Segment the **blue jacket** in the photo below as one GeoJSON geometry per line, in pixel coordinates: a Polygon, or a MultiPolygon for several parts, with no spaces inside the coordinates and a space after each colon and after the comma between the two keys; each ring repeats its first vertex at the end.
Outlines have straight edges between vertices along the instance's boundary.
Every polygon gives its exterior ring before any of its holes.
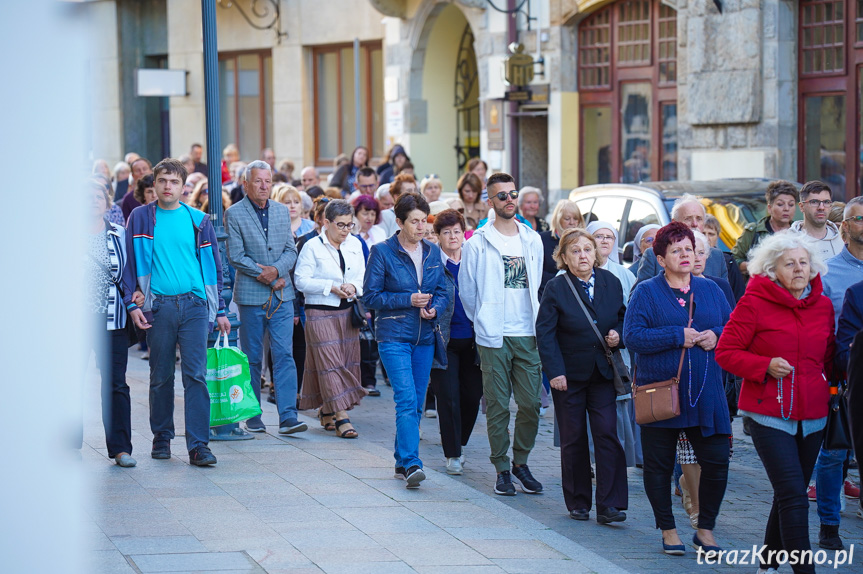
{"type": "Polygon", "coordinates": [[[848,372],[851,345],[857,333],[863,330],[863,280],[851,286],[845,291],[844,302],[841,307],[836,338],[836,366],[843,372],[848,372]]]}
{"type": "MultiPolygon", "coordinates": [[[[829,298],[833,304],[835,323],[834,328],[838,329],[839,320],[846,292],[851,286],[863,280],[863,261],[859,260],[850,253],[846,246],[839,254],[826,261],[828,271],[822,275],[823,294],[829,298]]],[[[852,333],[851,338],[857,333],[852,333]]]]}
{"type": "MultiPolygon", "coordinates": [[[[141,308],[148,321],[153,321],[151,308],[153,300],[153,294],[151,290],[151,277],[153,262],[154,232],[156,224],[157,201],[134,209],[127,220],[126,242],[127,264],[124,270],[123,283],[131,287],[137,285],[144,295],[145,299],[141,308]]],[[[181,204],[178,209],[186,210],[190,218],[189,225],[194,231],[197,258],[199,262],[209,310],[209,318],[211,329],[216,317],[225,315],[225,302],[221,295],[223,285],[221,259],[214,229],[208,215],[185,204],[181,204]]],[[[124,302],[129,313],[139,307],[132,302],[133,290],[127,288],[124,294],[124,302]]]]}
{"type": "MultiPolygon", "coordinates": [[[[676,375],[684,341],[684,330],[688,321],[687,312],[677,301],[663,273],[641,283],[633,290],[625,315],[623,338],[627,348],[636,354],[635,383],[640,386],[670,379],[676,375]]],[[[670,428],[700,427],[704,437],[716,434],[731,434],[729,412],[720,368],[713,352],[707,352],[696,345],[686,353],[679,385],[679,401],[681,414],[674,418],[643,426],[670,428]]],[[[730,315],[730,307],[720,288],[712,280],[701,277],[691,277],[691,286],[695,304],[692,327],[699,331],[712,330],[719,338],[730,315]]]]}
{"type": "Polygon", "coordinates": [[[423,253],[423,285],[419,285],[415,267],[410,257],[400,244],[396,233],[385,241],[372,246],[366,267],[362,300],[367,307],[376,311],[375,324],[375,337],[378,342],[405,342],[417,345],[430,345],[434,343],[434,321],[422,320],[418,308],[411,305],[411,295],[421,292],[432,295],[432,306],[436,311],[436,317],[442,317],[449,307],[449,295],[439,246],[424,240],[420,243],[423,253]]]}

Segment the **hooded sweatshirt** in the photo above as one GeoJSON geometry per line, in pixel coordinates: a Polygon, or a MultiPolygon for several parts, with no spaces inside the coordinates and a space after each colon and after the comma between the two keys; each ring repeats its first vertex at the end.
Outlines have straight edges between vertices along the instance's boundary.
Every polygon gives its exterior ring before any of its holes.
{"type": "MultiPolygon", "coordinates": [[[[503,247],[498,244],[498,235],[489,229],[494,225],[490,224],[476,230],[470,239],[464,244],[459,274],[459,295],[466,315],[473,322],[477,344],[490,348],[499,348],[503,346],[504,329],[508,311],[513,314],[513,309],[507,310],[505,303],[505,270],[502,251],[503,247]]],[[[528,328],[535,335],[535,322],[539,308],[538,291],[542,276],[543,246],[539,235],[527,225],[519,222],[518,227],[527,280],[527,287],[533,319],[528,328]]]]}
{"type": "Polygon", "coordinates": [[[791,293],[766,276],[758,275],[750,279],[746,292],[731,315],[716,348],[716,360],[723,369],[744,379],[739,398],[739,410],[777,418],[782,417],[793,421],[820,419],[827,416],[829,392],[828,375],[832,370],[832,362],[835,346],[832,302],[823,294],[820,274],[811,280],[809,294],[800,299],[794,298],[791,293]],[[795,368],[793,374],[783,378],[781,383],[766,372],[773,357],[782,357],[795,368]]]}
{"type": "MultiPolygon", "coordinates": [[[[827,232],[824,238],[820,239],[812,238],[816,244],[816,248],[821,254],[823,262],[841,253],[845,246],[838,228],[835,223],[827,220],[826,225],[827,232]]],[[[804,220],[795,221],[791,226],[791,230],[800,233],[807,233],[803,227],[804,220]]]]}

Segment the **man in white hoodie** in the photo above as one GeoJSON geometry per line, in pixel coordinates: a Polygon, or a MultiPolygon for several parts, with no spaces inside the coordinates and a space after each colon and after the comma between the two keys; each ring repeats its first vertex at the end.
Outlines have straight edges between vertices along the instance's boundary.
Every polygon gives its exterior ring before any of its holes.
{"type": "Polygon", "coordinates": [[[543,248],[540,236],[529,227],[516,220],[518,192],[513,177],[504,173],[495,173],[487,181],[488,201],[495,215],[493,221],[476,230],[463,249],[459,286],[459,295],[467,316],[474,324],[477,345],[482,365],[484,395],[487,403],[487,428],[491,450],[490,459],[498,473],[494,493],[513,497],[516,493],[510,476],[515,476],[526,493],[534,494],[542,491],[542,486],[531,474],[527,465],[527,459],[535,443],[539,420],[541,377],[541,366],[535,338],[535,322],[539,307],[538,296],[543,260],[543,248]],[[508,427],[510,418],[509,403],[512,394],[518,406],[513,439],[512,474],[508,454],[510,443],[508,427]]]}
{"type": "Polygon", "coordinates": [[[841,253],[845,246],[838,227],[827,219],[833,203],[832,191],[828,185],[816,180],[805,183],[800,192],[800,208],[804,216],[803,220],[792,223],[791,230],[798,232],[805,232],[816,241],[816,247],[825,261],[841,253]]]}

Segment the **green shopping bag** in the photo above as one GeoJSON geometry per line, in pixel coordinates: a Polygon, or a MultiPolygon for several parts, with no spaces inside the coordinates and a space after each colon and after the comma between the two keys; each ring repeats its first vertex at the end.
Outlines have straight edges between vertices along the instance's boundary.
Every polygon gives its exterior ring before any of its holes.
{"type": "Polygon", "coordinates": [[[239,348],[228,346],[227,334],[223,334],[217,341],[215,347],[207,349],[207,366],[206,381],[210,397],[210,426],[219,426],[239,422],[261,414],[261,407],[255,396],[251,385],[248,358],[239,348]]]}

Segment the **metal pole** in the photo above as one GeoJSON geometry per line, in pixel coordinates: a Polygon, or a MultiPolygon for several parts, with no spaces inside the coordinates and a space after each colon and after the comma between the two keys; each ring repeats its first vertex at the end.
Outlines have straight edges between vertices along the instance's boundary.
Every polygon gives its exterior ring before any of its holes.
{"type": "MultiPolygon", "coordinates": [[[[518,102],[510,101],[508,107],[509,155],[509,172],[516,179],[517,185],[520,181],[519,166],[519,118],[515,115],[519,110],[518,102]]],[[[516,0],[508,0],[507,5],[509,12],[507,15],[507,43],[508,45],[518,41],[517,14],[515,10],[516,4],[516,0]]]]}
{"type": "Polygon", "coordinates": [[[360,42],[358,38],[355,38],[353,44],[354,67],[355,107],[355,138],[356,142],[355,147],[362,145],[362,138],[361,129],[362,125],[361,116],[361,112],[360,61],[360,42]]]}
{"type": "Polygon", "coordinates": [[[217,233],[224,233],[223,216],[223,208],[221,198],[221,159],[220,126],[219,91],[216,10],[216,4],[214,0],[202,0],[203,47],[206,132],[208,171],[208,179],[209,213],[217,233]]]}
{"type": "MultiPolygon", "coordinates": [[[[232,285],[226,251],[226,241],[227,237],[224,224],[222,198],[220,126],[219,93],[216,9],[216,0],[202,0],[205,111],[208,172],[208,211],[216,232],[223,273],[223,290],[221,294],[225,300],[226,308],[230,305],[232,294],[232,285]]],[[[238,423],[210,428],[210,440],[253,440],[254,436],[239,427],[238,423]]],[[[238,322],[234,313],[227,313],[232,326],[229,342],[232,346],[236,346],[238,322]]],[[[210,333],[210,346],[214,344],[217,338],[216,333],[210,333]]],[[[260,381],[252,381],[252,384],[260,384],[260,381]]]]}

